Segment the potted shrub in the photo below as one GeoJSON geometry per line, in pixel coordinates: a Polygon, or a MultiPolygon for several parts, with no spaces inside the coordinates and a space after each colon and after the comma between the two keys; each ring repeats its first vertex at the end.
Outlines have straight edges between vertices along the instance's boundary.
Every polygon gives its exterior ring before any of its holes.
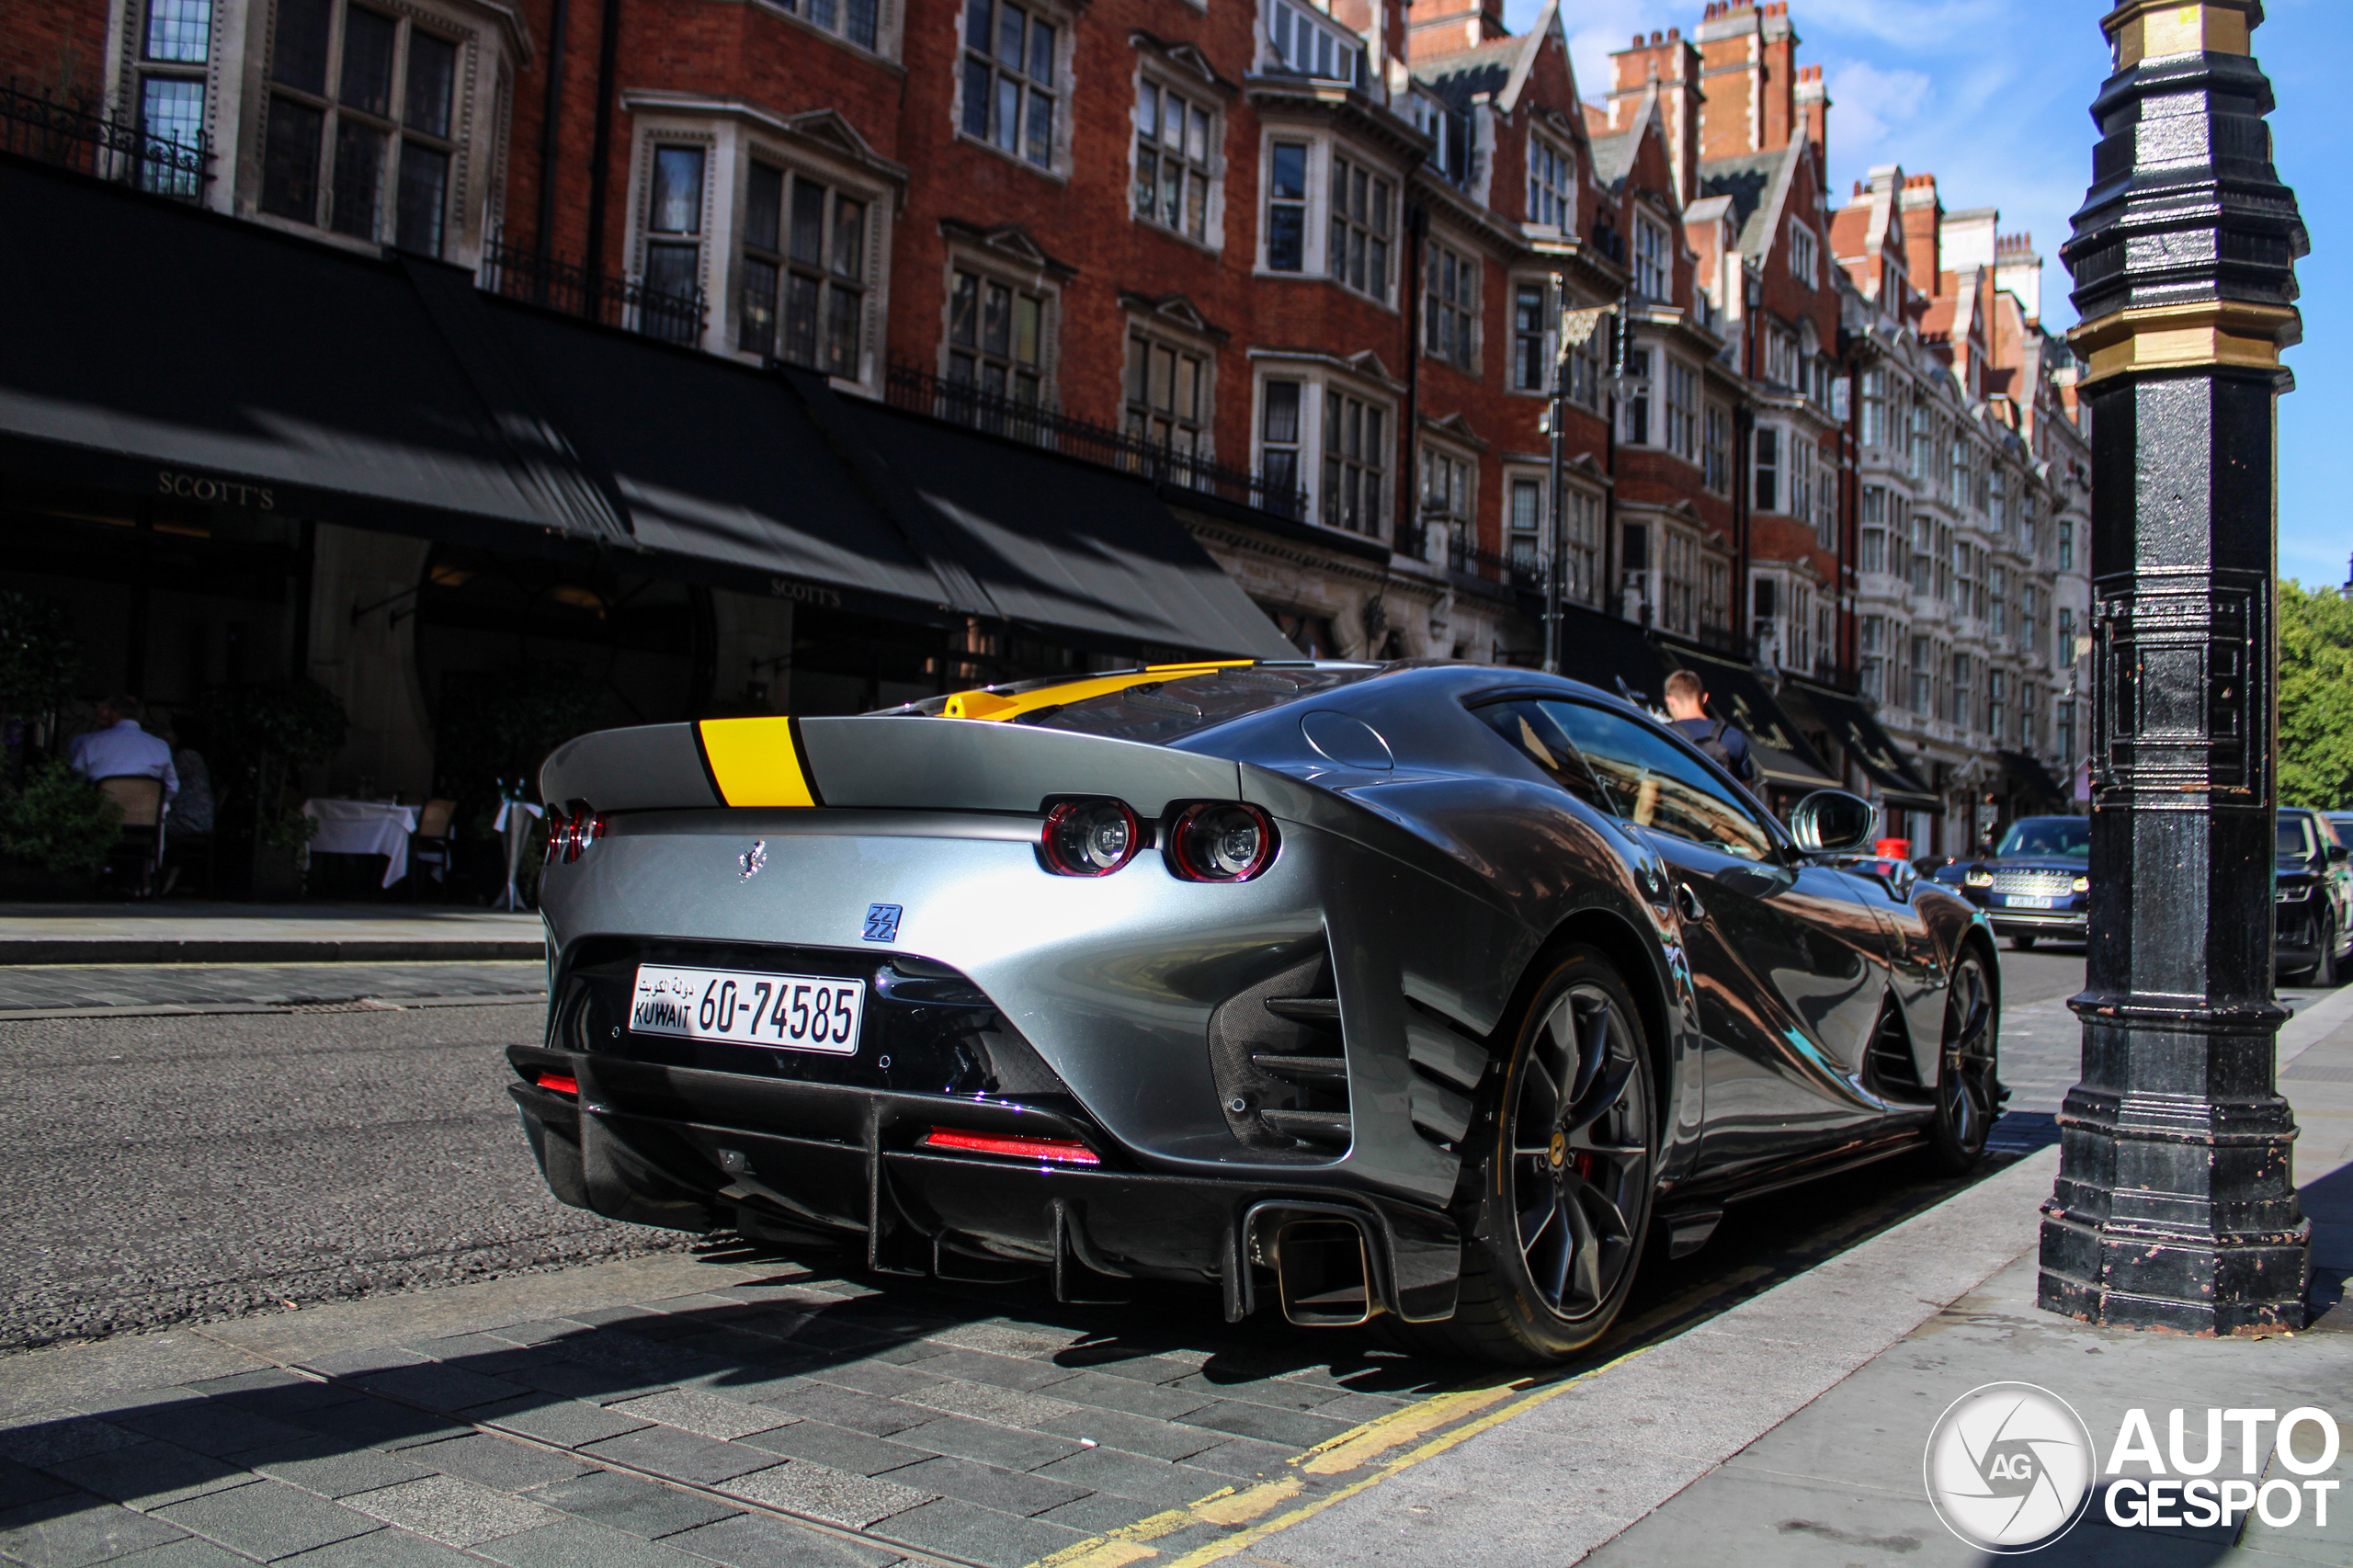
{"type": "Polygon", "coordinates": [[[76,900],[90,896],[95,879],[117,836],[122,813],[118,803],[69,767],[63,758],[53,758],[30,767],[15,787],[0,787],[0,886],[10,895],[76,900]]]}
{"type": "Polygon", "coordinates": [[[207,693],[199,706],[212,754],[209,758],[215,789],[217,830],[226,840],[251,845],[252,896],[267,902],[299,897],[309,839],[316,824],[300,813],[292,787],[300,768],[324,761],[345,744],[348,716],[332,692],[304,678],[286,683],[217,687],[207,693]]]}

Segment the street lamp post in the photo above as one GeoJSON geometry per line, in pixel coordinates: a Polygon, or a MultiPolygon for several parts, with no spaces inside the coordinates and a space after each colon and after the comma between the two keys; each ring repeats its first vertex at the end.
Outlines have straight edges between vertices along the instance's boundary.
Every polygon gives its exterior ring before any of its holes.
{"type": "Polygon", "coordinates": [[[2041,1222],[2040,1303],[2049,1310],[2114,1325],[2229,1335],[2303,1325],[2311,1236],[2291,1180],[2292,1114],[2275,1086],[2276,1032],[2286,1015],[2272,997],[2276,678],[2276,396],[2290,384],[2278,355],[2299,339],[2293,261],[2307,246],[2292,193],[2276,177],[2264,121],[2273,97],[2248,44],[2262,0],[2126,0],[2102,19],[2118,67],[2092,108],[2102,136],[2092,185],[2063,255],[2075,278],[2094,449],[2091,914],[2086,989],[2070,1003],[2083,1022],[2082,1080],[2063,1102],[2061,1173],[2041,1222]]]}

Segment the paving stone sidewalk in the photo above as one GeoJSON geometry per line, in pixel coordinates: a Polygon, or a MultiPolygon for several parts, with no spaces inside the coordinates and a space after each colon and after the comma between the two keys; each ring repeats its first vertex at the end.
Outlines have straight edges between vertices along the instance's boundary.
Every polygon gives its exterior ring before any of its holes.
{"type": "Polygon", "coordinates": [[[162,1013],[227,1008],[339,1005],[367,999],[392,1001],[457,997],[538,998],[545,994],[546,965],[539,960],[351,963],[290,962],[260,964],[167,963],[151,964],[0,964],[0,1018],[37,1013],[151,1011],[162,1013]]]}
{"type": "MultiPolygon", "coordinates": [[[[710,1289],[484,1326],[464,1324],[468,1301],[517,1300],[514,1287],[482,1287],[58,1350],[0,1360],[0,1559],[28,1564],[139,1563],[144,1568],[197,1568],[250,1561],[332,1565],[461,1563],[635,1565],[882,1564],[904,1558],[1013,1568],[1272,1471],[1302,1450],[1404,1406],[1430,1387],[1428,1370],[1377,1351],[1335,1364],[1332,1340],[1278,1333],[1206,1352],[1154,1334],[1135,1312],[1006,1314],[932,1294],[910,1298],[800,1269],[653,1259],[607,1267],[620,1277],[710,1289]],[[406,1316],[416,1336],[388,1338],[406,1316]]],[[[522,1284],[544,1300],[589,1289],[581,1272],[522,1284]]]]}

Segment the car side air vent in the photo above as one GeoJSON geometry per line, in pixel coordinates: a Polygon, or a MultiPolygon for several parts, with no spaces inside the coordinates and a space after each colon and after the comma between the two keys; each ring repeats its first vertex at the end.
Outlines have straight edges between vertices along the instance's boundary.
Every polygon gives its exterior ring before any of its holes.
{"type": "Polygon", "coordinates": [[[1328,957],[1319,943],[1312,953],[1226,1001],[1212,1017],[1211,1033],[1212,1062],[1228,1126],[1243,1142],[1279,1157],[1323,1161],[1345,1153],[1352,1139],[1349,1091],[1339,1007],[1328,957]]]}
{"type": "Polygon", "coordinates": [[[1885,1004],[1865,1056],[1866,1085],[1883,1098],[1903,1101],[1916,1101],[1925,1096],[1926,1088],[1921,1082],[1900,1009],[1892,999],[1885,1004]]]}
{"type": "Polygon", "coordinates": [[[1417,1131],[1444,1149],[1457,1150],[1468,1132],[1473,1111],[1473,1096],[1491,1060],[1486,1050],[1408,997],[1405,1028],[1407,1052],[1413,1070],[1410,1105],[1411,1118],[1417,1131]]]}

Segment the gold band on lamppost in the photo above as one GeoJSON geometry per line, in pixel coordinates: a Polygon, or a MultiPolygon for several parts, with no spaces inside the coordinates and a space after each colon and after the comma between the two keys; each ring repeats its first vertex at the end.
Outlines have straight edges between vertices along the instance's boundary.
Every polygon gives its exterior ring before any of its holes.
{"type": "Polygon", "coordinates": [[[2087,386],[2114,376],[2134,372],[2213,368],[2279,369],[2281,350],[2301,342],[2301,313],[2294,307],[2226,300],[2128,308],[2079,324],[2068,333],[2069,341],[2088,367],[2081,384],[2087,386]]]}
{"type": "Polygon", "coordinates": [[[2101,26],[2112,43],[2117,71],[2129,69],[2144,59],[2199,52],[2251,54],[2251,30],[2263,21],[2260,0],[2128,0],[2102,19],[2101,26]]]}

